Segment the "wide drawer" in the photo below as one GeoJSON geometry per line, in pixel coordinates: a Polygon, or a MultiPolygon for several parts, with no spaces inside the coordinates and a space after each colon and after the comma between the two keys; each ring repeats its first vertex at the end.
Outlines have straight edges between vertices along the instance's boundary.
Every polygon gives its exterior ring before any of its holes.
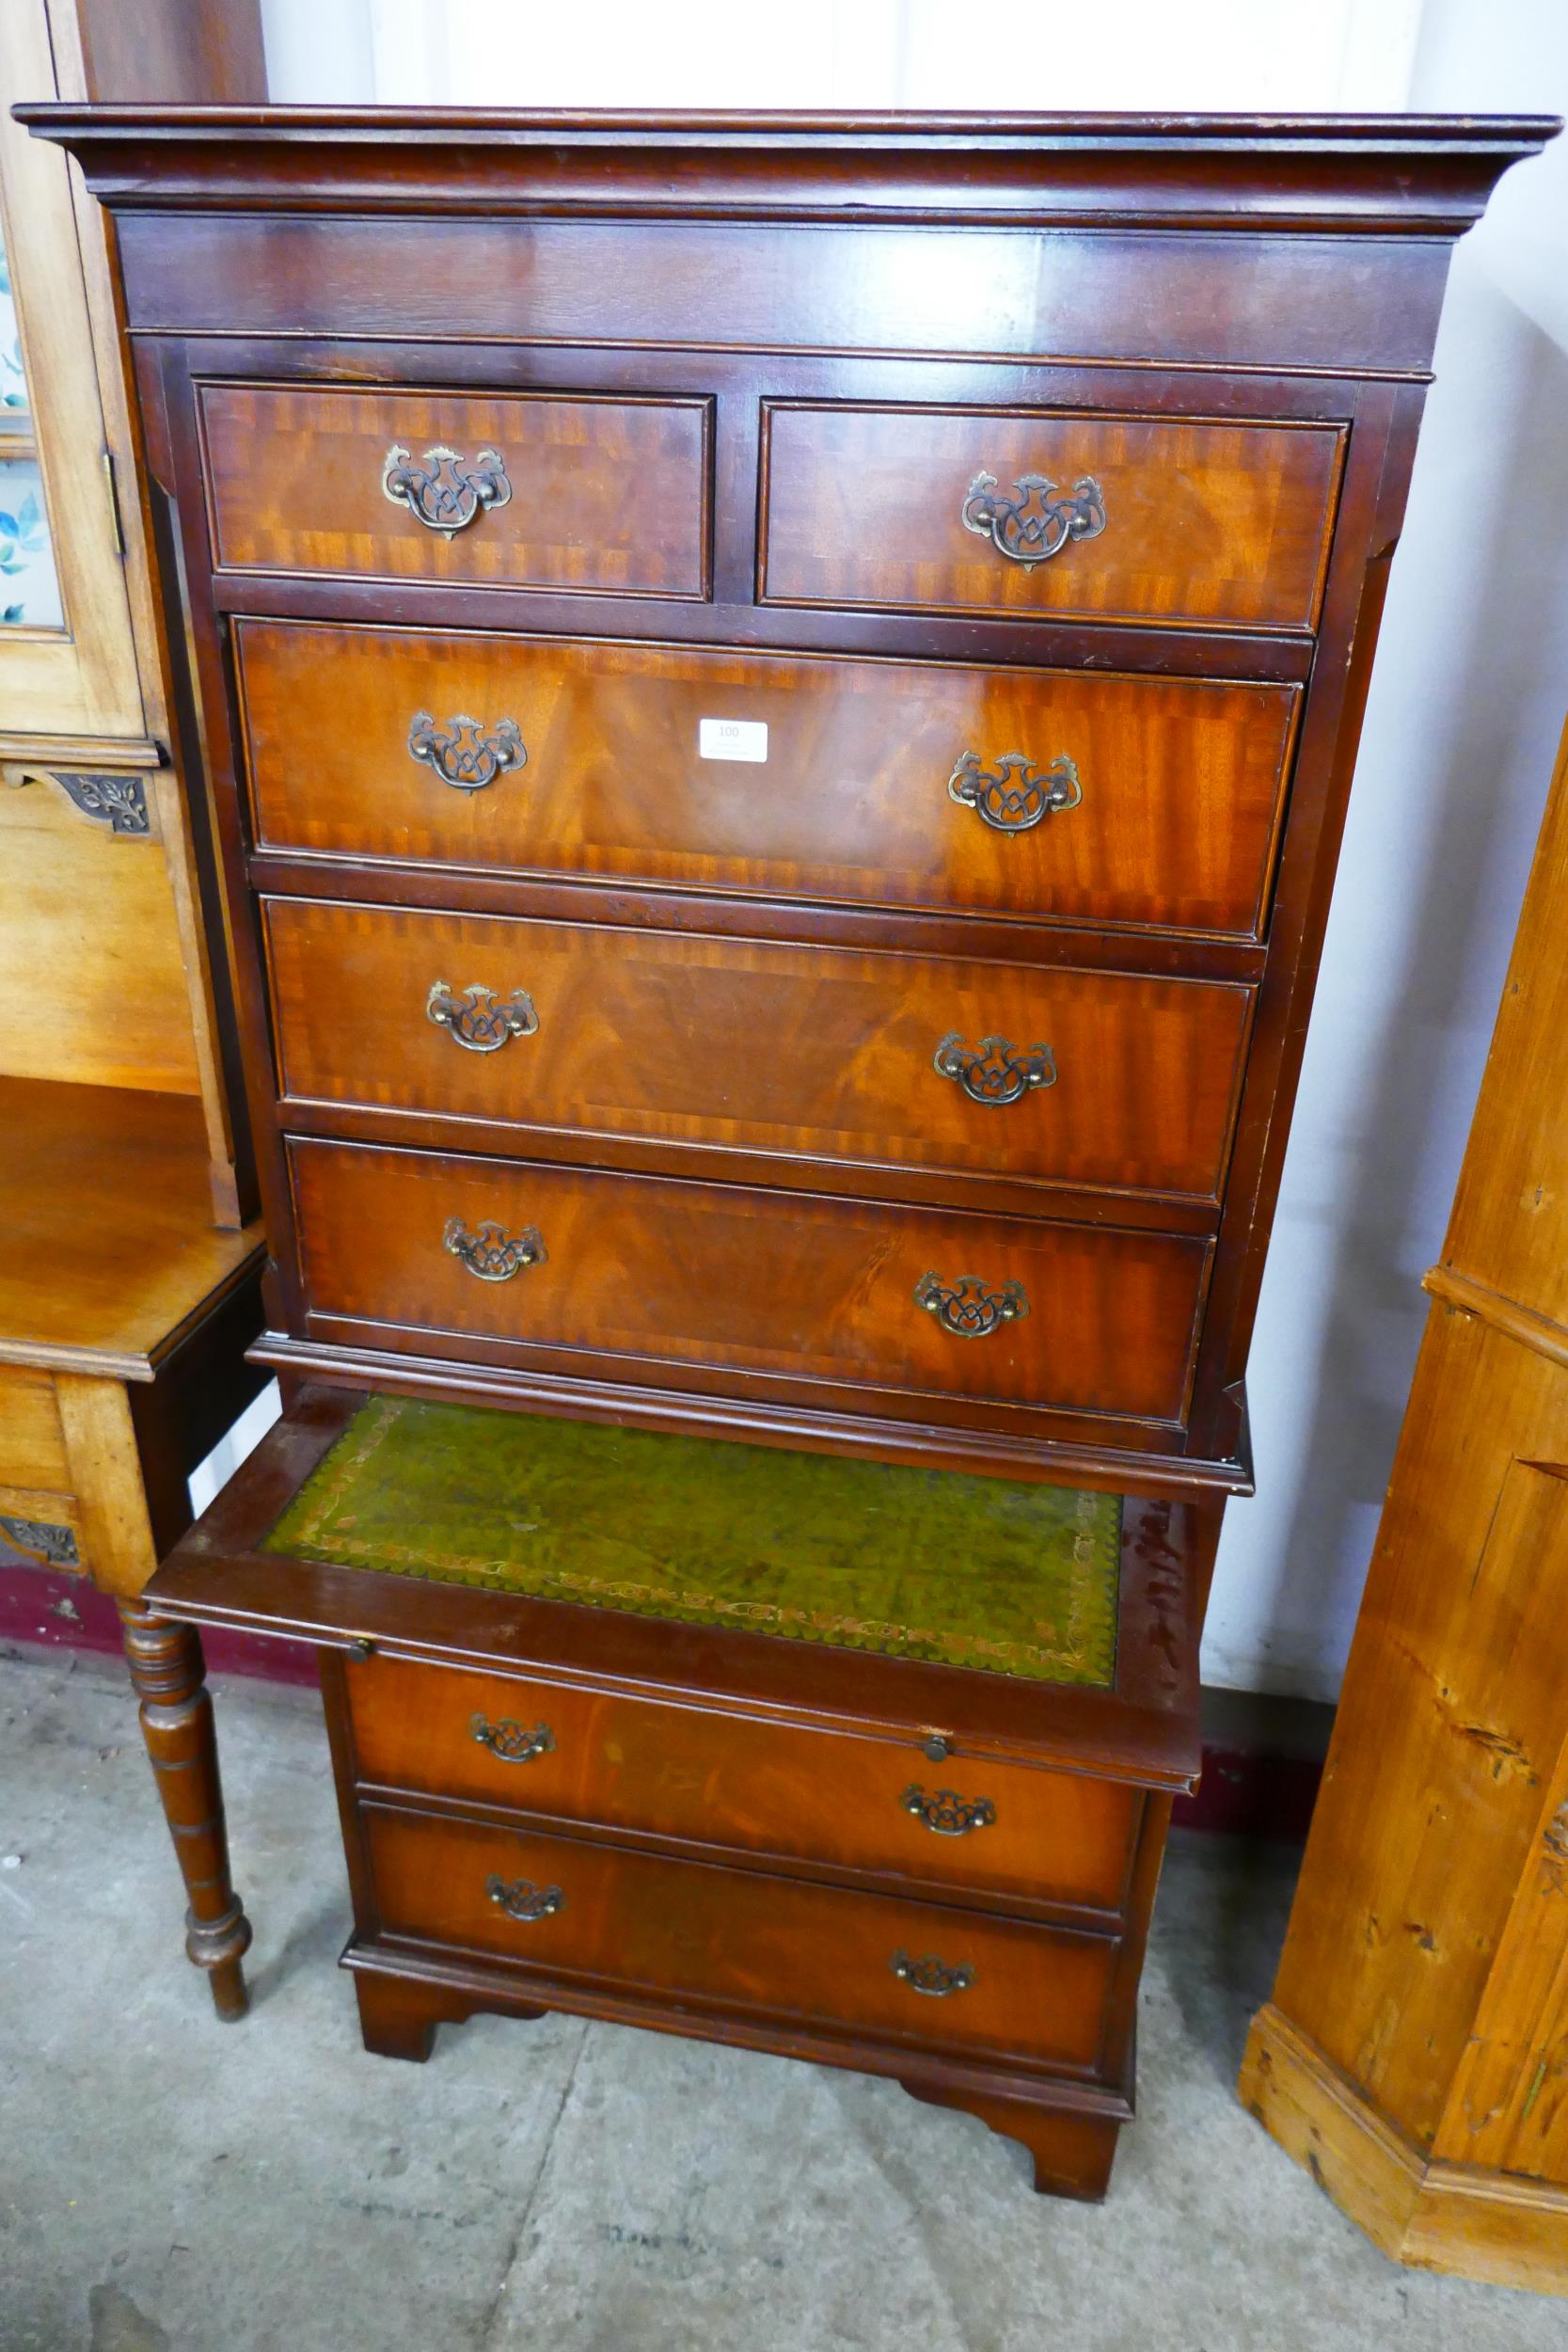
{"type": "Polygon", "coordinates": [[[1076,413],[776,405],[767,410],[766,516],[758,566],[764,600],[800,604],[993,612],[1272,629],[1306,629],[1316,622],[1344,438],[1341,428],[1076,413]]]}
{"type": "Polygon", "coordinates": [[[549,1978],[591,1979],[595,1986],[705,1998],[794,2020],[1088,2072],[1097,2067],[1118,1946],[1113,1939],[1064,1932],[977,1913],[628,1851],[587,1841],[480,1825],[371,1803],[362,1805],[380,1932],[497,1955],[549,1978]]]}
{"type": "Polygon", "coordinates": [[[663,883],[741,892],[1254,936],[1260,929],[1299,691],[1287,687],[832,659],[242,620],[234,628],[255,837],[262,849],[663,883]],[[704,735],[704,721],[752,729],[751,737],[704,735]],[[765,759],[706,756],[713,749],[765,751],[765,759]]]}
{"type": "Polygon", "coordinates": [[[990,1762],[927,1760],[912,1734],[907,1746],[518,1678],[375,1659],[346,1667],[357,1772],[383,1787],[499,1804],[579,1822],[736,1848],[752,1853],[896,1874],[915,1883],[1121,1911],[1142,1803],[1137,1789],[1103,1780],[990,1762]]]}
{"type": "Polygon", "coordinates": [[[1008,1404],[1169,1422],[1181,1416],[1211,1245],[1195,1239],[499,1161],[296,1139],[289,1144],[310,1315],[374,1327],[377,1343],[460,1356],[465,1334],[496,1343],[503,1361],[544,1348],[1008,1404]]]}
{"type": "Polygon", "coordinates": [[[432,1113],[517,1127],[600,1134],[1215,1199],[1221,1184],[1251,992],[1236,985],[737,941],[680,933],[278,899],[264,901],[281,1085],[289,1099],[432,1113]]]}
{"type": "Polygon", "coordinates": [[[487,396],[427,391],[209,383],[198,391],[214,561],[219,567],[697,599],[706,594],[709,407],[707,402],[516,393],[487,396]]]}

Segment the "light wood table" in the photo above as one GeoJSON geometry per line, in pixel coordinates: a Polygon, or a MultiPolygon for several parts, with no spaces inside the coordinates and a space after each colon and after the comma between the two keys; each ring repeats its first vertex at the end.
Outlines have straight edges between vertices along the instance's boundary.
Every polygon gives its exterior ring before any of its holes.
{"type": "Polygon", "coordinates": [[[188,1955],[209,1974],[219,2014],[242,2015],[245,2003],[241,1960],[251,1932],[230,1880],[218,1771],[199,1639],[187,1628],[154,1618],[138,1598],[159,1560],[191,1521],[186,1479],[266,1379],[243,1355],[260,1327],[263,1246],[259,1226],[233,1232],[211,1224],[208,1141],[199,1099],[142,1090],[0,1077],[0,1547],[15,1556],[81,1572],[118,1600],[144,1732],[190,1899],[188,1955]]]}

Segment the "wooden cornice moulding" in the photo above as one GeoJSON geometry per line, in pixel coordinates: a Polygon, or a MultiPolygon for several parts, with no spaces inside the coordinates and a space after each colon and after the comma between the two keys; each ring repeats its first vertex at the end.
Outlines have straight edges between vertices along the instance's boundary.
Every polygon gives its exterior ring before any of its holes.
{"type": "Polygon", "coordinates": [[[1311,116],[643,113],[360,108],[228,109],[32,103],[15,110],[29,129],[71,143],[94,194],[118,207],[270,209],[285,188],[291,208],[430,209],[746,218],[960,219],[966,221],[1259,228],[1424,235],[1460,233],[1474,222],[1502,170],[1538,151],[1560,125],[1551,117],[1311,116]]]}

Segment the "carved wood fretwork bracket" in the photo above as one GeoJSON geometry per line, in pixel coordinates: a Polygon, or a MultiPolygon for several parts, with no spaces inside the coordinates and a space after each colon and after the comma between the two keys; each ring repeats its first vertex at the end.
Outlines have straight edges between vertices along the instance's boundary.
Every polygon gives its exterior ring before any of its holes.
{"type": "Polygon", "coordinates": [[[45,765],[35,759],[0,760],[0,777],[16,787],[40,783],[55,786],[83,816],[102,824],[117,836],[145,840],[158,837],[155,796],[149,793],[149,771],[144,768],[126,769],[45,765]]]}

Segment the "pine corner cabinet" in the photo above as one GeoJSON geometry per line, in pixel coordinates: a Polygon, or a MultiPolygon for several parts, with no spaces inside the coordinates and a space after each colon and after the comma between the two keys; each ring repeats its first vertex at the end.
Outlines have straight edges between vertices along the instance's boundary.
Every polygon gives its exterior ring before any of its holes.
{"type": "Polygon", "coordinates": [[[290,1413],[156,1580],[166,1613],[307,1635],[320,1645],[356,1920],[348,1951],[371,2047],[419,2058],[440,2020],[558,2007],[870,2068],[1027,2142],[1041,2187],[1097,2196],[1131,2106],[1137,1980],[1171,1795],[1197,1771],[1196,1648],[1225,1498],[1249,1488],[1243,1370],[1383,595],[1400,527],[1451,243],[1555,126],[1540,120],[471,115],[48,107],[24,119],[73,152],[110,215],[152,504],[168,527],[218,824],[272,1268],[261,1357],[286,1378],[290,1413]]]}

